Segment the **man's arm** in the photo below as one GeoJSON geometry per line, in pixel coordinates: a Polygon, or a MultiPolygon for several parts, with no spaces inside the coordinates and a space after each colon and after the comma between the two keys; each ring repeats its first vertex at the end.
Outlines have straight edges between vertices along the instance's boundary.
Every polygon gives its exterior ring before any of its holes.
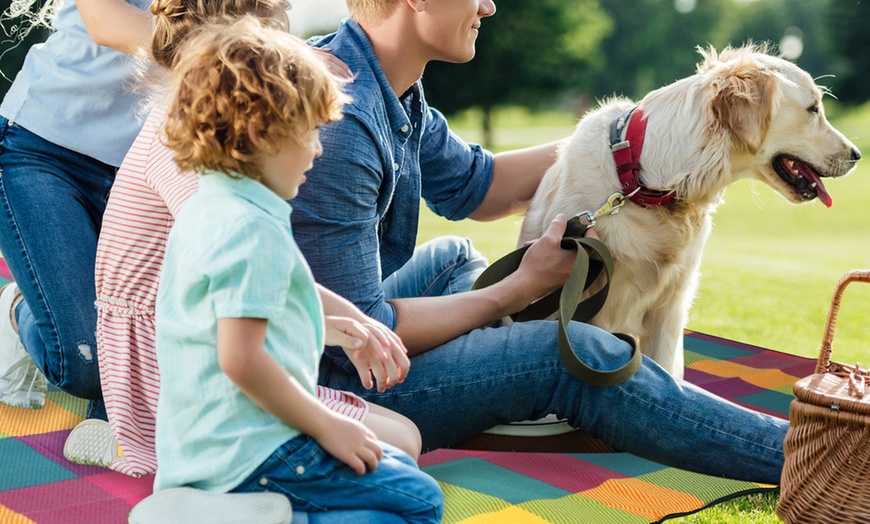
{"type": "Polygon", "coordinates": [[[494,156],[493,180],[482,203],[469,217],[475,220],[489,221],[524,212],[527,208],[545,173],[555,161],[557,150],[565,140],[550,143],[523,149],[499,153],[494,156]]]}
{"type": "Polygon", "coordinates": [[[153,18],[150,12],[139,9],[121,0],[76,0],[77,9],[91,38],[97,44],[106,46],[129,55],[133,55],[143,49],[150,55],[150,45],[152,36],[153,18]]]}
{"type": "Polygon", "coordinates": [[[529,304],[562,286],[570,272],[576,257],[576,251],[561,249],[560,242],[566,227],[566,219],[560,215],[551,224],[543,236],[530,247],[516,272],[497,283],[486,288],[447,296],[400,299],[389,301],[395,306],[397,322],[395,329],[412,355],[428,350],[525,308],[529,304]]]}

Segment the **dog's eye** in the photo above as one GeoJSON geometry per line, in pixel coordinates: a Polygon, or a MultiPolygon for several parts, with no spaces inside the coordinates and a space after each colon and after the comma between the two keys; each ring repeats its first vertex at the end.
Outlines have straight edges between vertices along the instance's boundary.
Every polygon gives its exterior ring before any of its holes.
{"type": "Polygon", "coordinates": [[[818,103],[814,103],[807,109],[810,113],[814,113],[815,114],[819,112],[820,107],[818,103]]]}

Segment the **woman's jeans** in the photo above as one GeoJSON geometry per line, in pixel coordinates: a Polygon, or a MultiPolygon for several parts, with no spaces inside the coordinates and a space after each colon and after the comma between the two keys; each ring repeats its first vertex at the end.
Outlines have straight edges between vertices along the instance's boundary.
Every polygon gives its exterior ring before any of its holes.
{"type": "Polygon", "coordinates": [[[256,492],[265,491],[283,494],[290,499],[294,512],[294,523],[300,512],[307,513],[309,522],[328,523],[346,522],[358,524],[405,523],[440,523],[443,512],[443,497],[439,485],[433,478],[419,470],[417,464],[405,453],[383,442],[379,442],[383,450],[383,456],[375,470],[359,476],[347,465],[330,455],[311,437],[301,435],[290,440],[280,447],[232,492],[256,492]]]}
{"type": "MultiPolygon", "coordinates": [[[[786,421],[745,409],[671,376],[646,356],[640,369],[631,379],[617,386],[599,387],[586,384],[569,373],[561,363],[557,348],[557,325],[555,321],[536,321],[477,330],[411,358],[410,373],[404,382],[380,393],[363,389],[352,365],[326,357],[321,364],[320,382],[330,387],[349,391],[412,418],[422,433],[424,451],[450,445],[500,424],[542,417],[554,413],[588,435],[599,438],[615,448],[671,466],[717,476],[778,484],[783,463],[782,442],[788,425],[786,421]]],[[[387,298],[442,294],[447,289],[468,289],[485,264],[466,239],[441,238],[418,247],[411,262],[384,282],[387,298]]],[[[590,325],[572,322],[567,329],[577,356],[594,369],[614,370],[629,360],[632,347],[612,335],[590,325]]]]}
{"type": "MultiPolygon", "coordinates": [[[[94,270],[98,233],[116,168],[54,144],[0,117],[0,249],[25,299],[16,310],[20,339],[38,367],[52,384],[77,397],[93,400],[101,399],[95,335],[96,321],[94,270]]],[[[101,402],[92,402],[89,416],[106,418],[101,402]]]]}

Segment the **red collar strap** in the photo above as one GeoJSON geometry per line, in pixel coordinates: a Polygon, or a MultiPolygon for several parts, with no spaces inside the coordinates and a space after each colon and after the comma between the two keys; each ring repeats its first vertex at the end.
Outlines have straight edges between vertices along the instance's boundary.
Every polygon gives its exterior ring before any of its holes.
{"type": "Polygon", "coordinates": [[[613,152],[622,189],[627,198],[634,203],[643,206],[666,205],[674,200],[674,192],[670,191],[653,190],[642,185],[639,179],[640,159],[646,128],[646,120],[640,108],[634,107],[613,121],[610,134],[611,146],[613,152]],[[624,131],[625,139],[621,140],[624,131]]]}

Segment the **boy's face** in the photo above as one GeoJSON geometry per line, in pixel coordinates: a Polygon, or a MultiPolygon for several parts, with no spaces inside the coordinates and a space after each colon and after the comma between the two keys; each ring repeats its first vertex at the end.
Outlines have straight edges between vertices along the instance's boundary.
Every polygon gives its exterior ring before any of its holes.
{"type": "Polygon", "coordinates": [[[313,160],[321,155],[322,151],[318,131],[314,129],[297,141],[292,138],[285,139],[281,145],[280,150],[274,155],[261,154],[259,161],[262,172],[261,182],[268,188],[286,201],[297,196],[299,186],[306,181],[304,174],[313,166],[313,160]]]}
{"type": "Polygon", "coordinates": [[[428,21],[423,30],[422,38],[431,49],[438,60],[456,63],[462,63],[470,61],[475,56],[475,44],[482,18],[492,16],[495,12],[496,8],[493,0],[430,0],[426,13],[428,21]]]}

